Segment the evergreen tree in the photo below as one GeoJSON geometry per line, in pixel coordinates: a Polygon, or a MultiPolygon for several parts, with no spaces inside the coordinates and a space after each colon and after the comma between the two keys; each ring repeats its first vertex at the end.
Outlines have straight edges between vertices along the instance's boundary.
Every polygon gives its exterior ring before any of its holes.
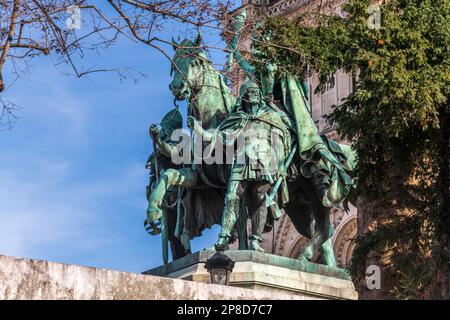
{"type": "Polygon", "coordinates": [[[352,74],[355,80],[355,88],[347,99],[335,108],[328,120],[338,125],[340,135],[352,142],[359,158],[357,175],[358,209],[358,236],[350,270],[361,298],[449,298],[449,243],[450,221],[449,194],[449,73],[450,0],[388,0],[373,8],[370,0],[351,0],[343,7],[346,17],[315,15],[313,26],[304,23],[311,16],[290,20],[280,18],[267,20],[264,29],[271,32],[271,41],[259,42],[260,50],[265,50],[268,57],[292,72],[303,77],[306,64],[320,75],[320,84],[316,90],[323,90],[332,85],[334,72],[340,69],[352,74]],[[365,281],[366,268],[374,263],[382,269],[381,290],[368,290],[365,281]],[[374,8],[381,13],[381,22],[379,26],[373,24],[374,8]]]}

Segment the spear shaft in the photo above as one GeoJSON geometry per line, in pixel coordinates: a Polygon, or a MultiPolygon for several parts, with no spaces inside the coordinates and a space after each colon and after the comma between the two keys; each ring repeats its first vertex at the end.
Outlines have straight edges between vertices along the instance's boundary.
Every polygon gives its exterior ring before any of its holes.
{"type": "MultiPolygon", "coordinates": [[[[161,224],[161,237],[162,253],[163,263],[166,264],[168,263],[168,222],[166,210],[162,209],[161,224]]],[[[159,181],[159,173],[158,154],[157,145],[155,141],[155,139],[153,139],[153,147],[155,158],[155,175],[156,179],[155,183],[156,185],[159,181]]]]}

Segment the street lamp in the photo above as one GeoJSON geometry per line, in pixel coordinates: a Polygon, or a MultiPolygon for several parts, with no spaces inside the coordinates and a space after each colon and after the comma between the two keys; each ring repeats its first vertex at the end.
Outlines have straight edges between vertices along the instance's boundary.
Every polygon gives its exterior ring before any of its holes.
{"type": "Polygon", "coordinates": [[[213,284],[229,285],[229,277],[234,267],[234,261],[222,252],[224,250],[217,250],[215,254],[213,255],[206,261],[205,266],[207,270],[210,275],[210,282],[213,284]]]}

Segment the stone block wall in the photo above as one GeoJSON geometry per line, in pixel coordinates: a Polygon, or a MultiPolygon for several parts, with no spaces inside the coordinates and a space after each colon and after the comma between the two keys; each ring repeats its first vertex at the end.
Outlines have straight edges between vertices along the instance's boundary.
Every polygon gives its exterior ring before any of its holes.
{"type": "Polygon", "coordinates": [[[297,295],[293,295],[280,293],[276,295],[272,292],[263,290],[253,290],[241,288],[201,283],[190,281],[123,272],[97,268],[57,263],[40,260],[25,259],[0,255],[0,300],[12,299],[45,300],[73,299],[80,300],[165,300],[217,300],[221,299],[228,300],[293,299],[303,299],[297,295]]]}

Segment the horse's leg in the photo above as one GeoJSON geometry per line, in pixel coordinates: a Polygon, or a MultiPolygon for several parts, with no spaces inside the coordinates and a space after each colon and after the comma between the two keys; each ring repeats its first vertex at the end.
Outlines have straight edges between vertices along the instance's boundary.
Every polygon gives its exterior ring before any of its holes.
{"type": "Polygon", "coordinates": [[[310,261],[317,250],[321,253],[323,258],[326,265],[332,267],[336,267],[336,263],[332,246],[331,239],[333,233],[333,229],[329,218],[330,208],[327,208],[321,205],[319,206],[313,204],[313,208],[315,215],[315,229],[314,234],[309,243],[305,246],[300,254],[299,259],[305,259],[310,261]]]}
{"type": "Polygon", "coordinates": [[[298,256],[298,259],[304,261],[311,261],[318,247],[320,247],[319,243],[321,242],[320,235],[318,232],[315,232],[313,236],[309,241],[301,250],[298,256]]]}
{"type": "Polygon", "coordinates": [[[152,192],[150,196],[147,211],[147,222],[151,224],[160,219],[162,215],[161,205],[164,197],[169,187],[174,186],[191,187],[195,184],[196,180],[196,175],[195,171],[190,168],[184,168],[179,170],[175,169],[169,169],[163,172],[155,188],[152,192]]]}
{"type": "MultiPolygon", "coordinates": [[[[287,213],[297,232],[309,240],[313,238],[314,234],[314,230],[315,220],[312,205],[307,193],[303,187],[295,190],[289,190],[297,193],[290,195],[291,201],[286,204],[285,208],[285,212],[287,213]],[[298,196],[302,193],[303,197],[298,196]]],[[[297,257],[302,260],[311,260],[314,254],[312,245],[308,242],[308,245],[302,248],[300,252],[297,257]]]]}
{"type": "Polygon", "coordinates": [[[324,181],[324,176],[318,172],[317,174],[313,175],[313,180],[315,195],[313,202],[313,208],[315,215],[316,219],[316,223],[315,228],[319,236],[314,248],[315,249],[319,250],[326,265],[332,267],[336,267],[336,262],[332,245],[331,238],[334,233],[334,229],[332,224],[330,220],[330,216],[331,208],[325,207],[322,203],[322,199],[325,192],[326,188],[324,181]]]}
{"type": "Polygon", "coordinates": [[[326,241],[325,241],[319,249],[320,252],[323,258],[326,265],[332,267],[336,267],[336,262],[334,252],[332,245],[332,239],[330,238],[326,241]]]}
{"type": "Polygon", "coordinates": [[[190,253],[190,248],[186,247],[182,240],[181,236],[176,234],[176,229],[178,221],[177,208],[169,208],[171,209],[166,209],[168,220],[169,239],[172,256],[172,260],[176,260],[185,256],[190,253]]]}
{"type": "Polygon", "coordinates": [[[322,254],[323,258],[327,266],[335,267],[336,265],[334,254],[331,243],[331,241],[327,241],[333,236],[333,228],[330,219],[330,208],[323,206],[321,199],[325,187],[322,180],[322,176],[319,175],[312,178],[315,181],[309,180],[305,180],[304,190],[311,202],[315,223],[314,228],[314,232],[308,244],[303,249],[299,257],[301,259],[311,260],[315,252],[319,249],[322,254]]]}
{"type": "Polygon", "coordinates": [[[179,239],[184,251],[184,256],[190,254],[191,254],[191,249],[190,238],[188,230],[185,229],[187,228],[183,228],[183,230],[179,237],[179,239]]]}
{"type": "Polygon", "coordinates": [[[171,247],[172,254],[173,260],[176,260],[185,256],[191,253],[190,250],[190,248],[186,248],[186,247],[182,240],[177,238],[172,238],[170,243],[171,247]]]}
{"type": "Polygon", "coordinates": [[[323,206],[321,203],[319,205],[316,200],[313,203],[313,210],[315,218],[315,227],[314,234],[309,244],[308,244],[313,253],[318,251],[322,254],[325,261],[326,265],[331,266],[335,266],[336,264],[333,251],[331,244],[331,238],[333,234],[333,228],[330,221],[330,213],[331,209],[323,206]]]}
{"type": "MultiPolygon", "coordinates": [[[[180,242],[183,254],[182,256],[187,256],[185,255],[191,254],[191,249],[189,233],[184,227],[184,223],[185,209],[180,200],[177,204],[177,210],[176,208],[177,213],[176,224],[175,232],[175,236],[179,241],[180,242]]],[[[180,187],[178,192],[182,192],[180,187]]]]}

